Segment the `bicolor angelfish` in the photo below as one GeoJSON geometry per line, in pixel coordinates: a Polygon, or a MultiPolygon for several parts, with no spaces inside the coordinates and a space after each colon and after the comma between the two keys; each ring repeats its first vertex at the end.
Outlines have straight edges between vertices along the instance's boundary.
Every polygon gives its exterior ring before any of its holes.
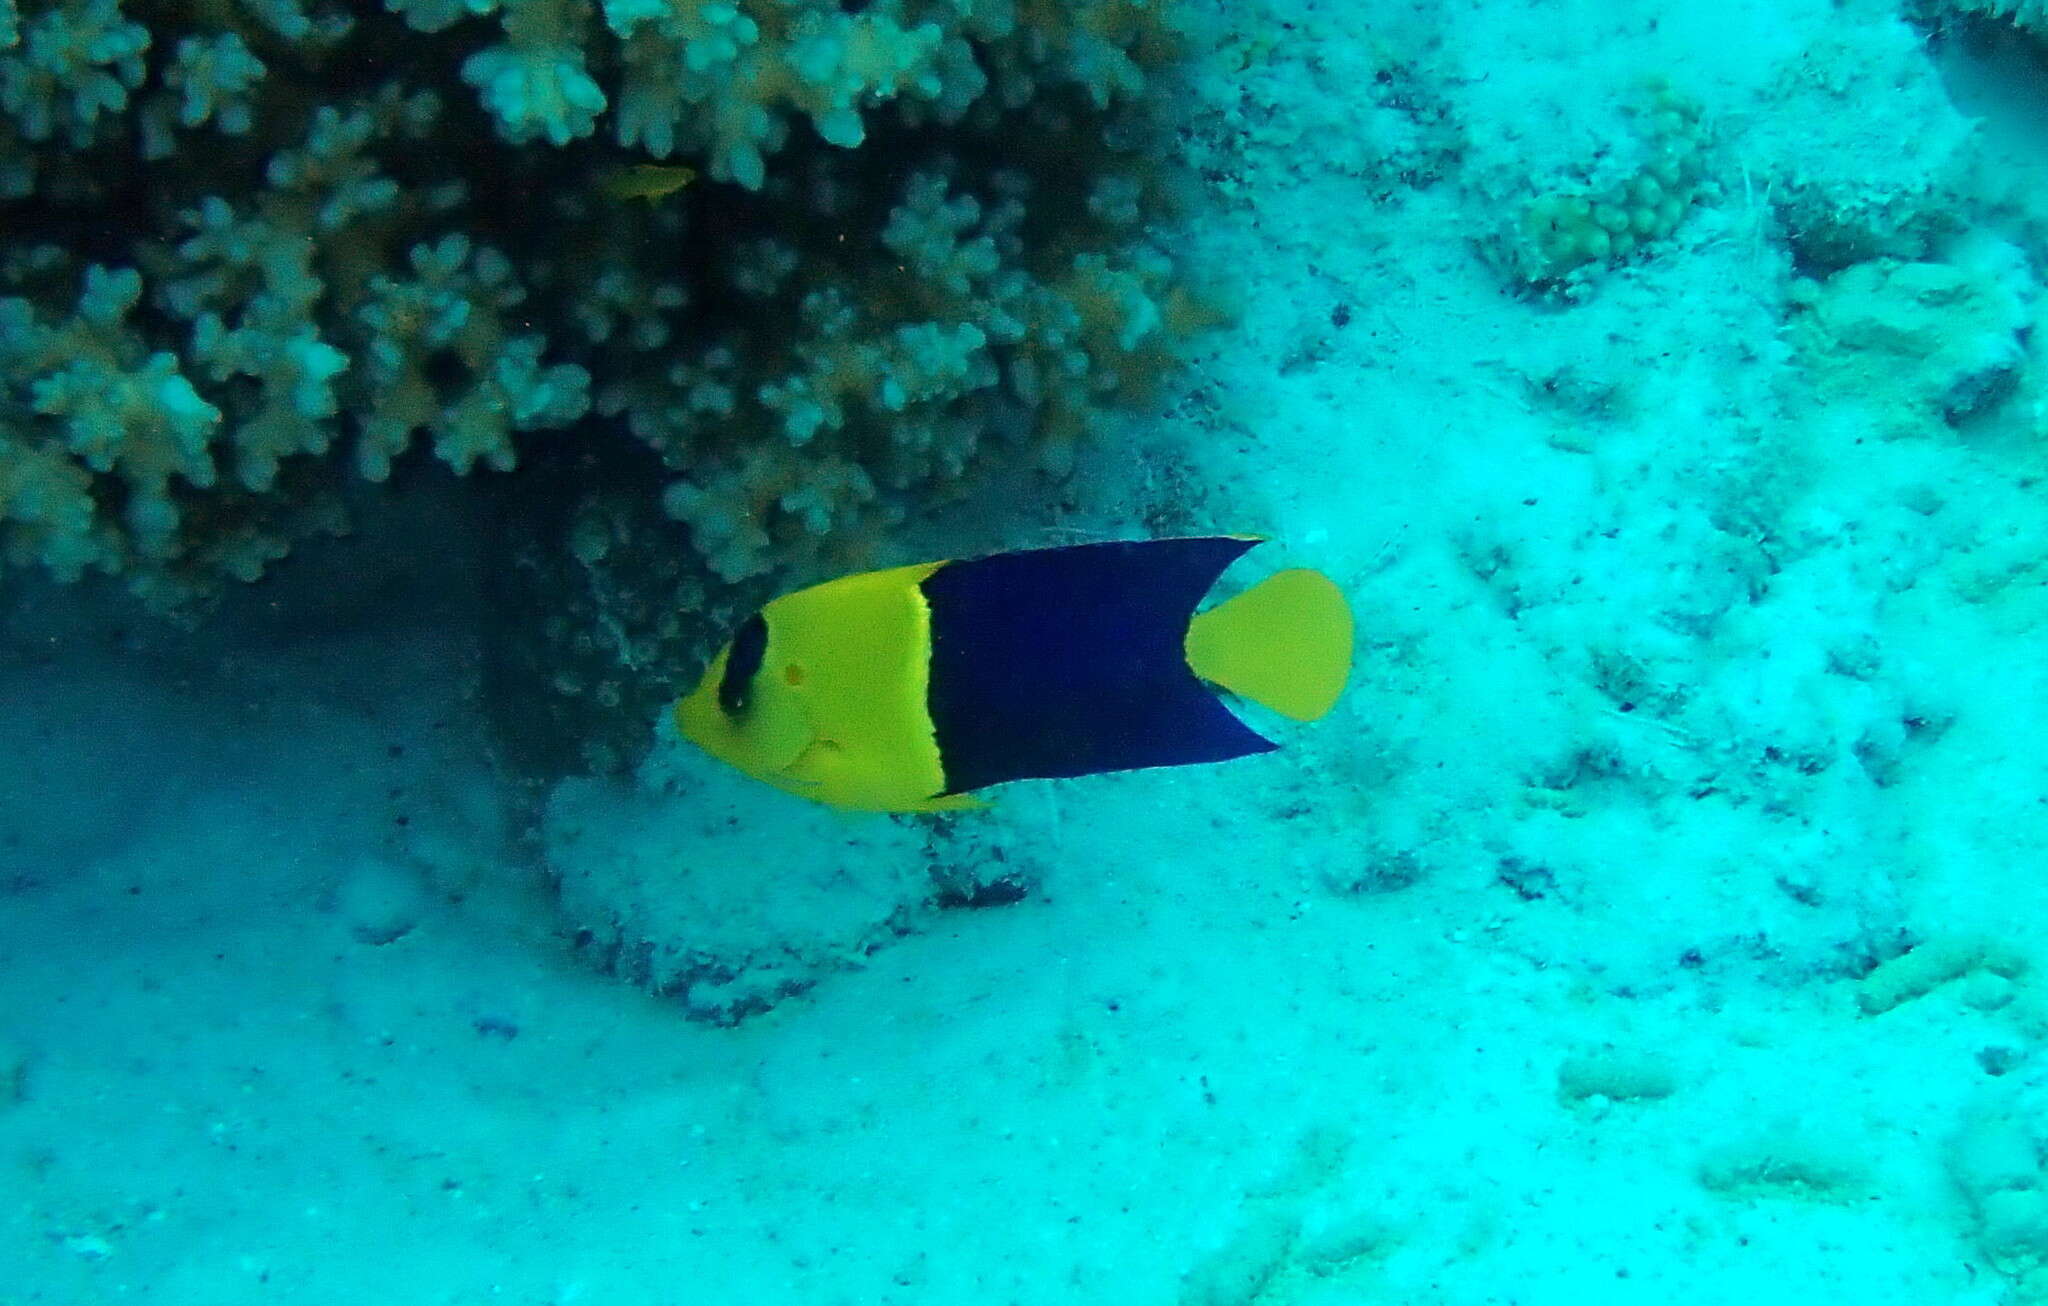
{"type": "Polygon", "coordinates": [[[1218,689],[1306,722],[1332,708],[1350,674],[1352,616],[1338,587],[1319,571],[1288,569],[1197,615],[1196,608],[1227,567],[1261,540],[1244,535],[1075,545],[913,565],[847,576],[778,597],[744,622],[674,713],[682,735],[741,772],[842,809],[931,812],[977,806],[971,793],[1006,781],[1216,762],[1277,748],[1223,705],[1218,689]]]}

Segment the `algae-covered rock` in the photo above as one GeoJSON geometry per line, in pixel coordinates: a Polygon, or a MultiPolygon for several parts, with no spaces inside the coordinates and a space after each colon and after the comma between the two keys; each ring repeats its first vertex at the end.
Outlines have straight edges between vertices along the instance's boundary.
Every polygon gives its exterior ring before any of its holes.
{"type": "Polygon", "coordinates": [[[2048,1301],[2048,1113],[2038,1088],[2002,1088],[1985,1093],[1965,1114],[1960,1127],[1949,1140],[1946,1159],[1949,1177],[1962,1201],[1964,1231],[1991,1267],[2011,1282],[2013,1303],[2048,1301]]]}
{"type": "Polygon", "coordinates": [[[1869,406],[1888,434],[1910,433],[1940,423],[1954,424],[1994,408],[2017,391],[2029,360],[2025,340],[2033,317],[2016,283],[2024,276],[2023,265],[1992,262],[1955,263],[1880,259],[1852,266],[1820,282],[1804,281],[1794,287],[1792,338],[1825,399],[1869,406]]]}
{"type": "Polygon", "coordinates": [[[1928,257],[1939,239],[1962,226],[1961,184],[1969,166],[1975,125],[1952,101],[1921,35],[1895,14],[1869,14],[1832,27],[1780,66],[1762,91],[1762,111],[1743,126],[1740,145],[1744,188],[1754,203],[1767,204],[1799,267],[1818,275],[1881,257],[1909,260],[1928,257]]]}
{"type": "Polygon", "coordinates": [[[707,758],[666,731],[631,783],[612,778],[573,778],[555,787],[541,827],[547,865],[558,886],[561,917],[579,952],[595,966],[640,987],[680,1001],[689,1017],[726,1025],[765,1010],[926,924],[943,908],[998,905],[1022,898],[1036,878],[1030,863],[1008,852],[998,819],[979,821],[970,836],[958,836],[943,822],[841,812],[773,789],[707,758]]]}

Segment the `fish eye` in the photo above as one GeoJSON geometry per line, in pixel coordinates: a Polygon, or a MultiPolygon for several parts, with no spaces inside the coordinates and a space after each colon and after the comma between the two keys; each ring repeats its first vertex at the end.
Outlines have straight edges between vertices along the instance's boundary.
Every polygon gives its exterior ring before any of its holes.
{"type": "Polygon", "coordinates": [[[765,654],[768,633],[764,618],[756,612],[740,628],[733,638],[717,693],[719,705],[729,716],[744,713],[750,703],[754,677],[761,667],[765,654]]]}

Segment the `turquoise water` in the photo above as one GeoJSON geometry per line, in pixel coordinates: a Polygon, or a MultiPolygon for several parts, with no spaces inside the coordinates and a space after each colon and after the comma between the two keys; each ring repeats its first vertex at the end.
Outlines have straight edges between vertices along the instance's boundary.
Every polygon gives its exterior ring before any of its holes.
{"type": "Polygon", "coordinates": [[[1234,308],[1153,402],[1083,445],[1067,480],[1022,471],[886,534],[877,562],[1161,533],[1256,531],[1272,538],[1226,585],[1299,564],[1338,579],[1359,621],[1355,676],[1335,712],[1312,726],[1255,718],[1283,747],[1232,763],[1003,786],[989,810],[936,821],[834,812],[751,782],[681,743],[633,683],[572,723],[578,764],[652,750],[595,774],[548,751],[541,683],[509,653],[549,618],[508,583],[506,507],[428,469],[365,497],[352,538],[314,542],[194,623],[164,622],[110,588],[8,572],[0,628],[0,1303],[1002,1304],[1535,1306],[1814,1301],[2014,1306],[2048,1300],[2047,878],[2048,340],[2048,55],[2010,20],[1871,2],[1478,4],[1198,7],[1174,150],[1204,181],[1170,243],[1234,308]]]}

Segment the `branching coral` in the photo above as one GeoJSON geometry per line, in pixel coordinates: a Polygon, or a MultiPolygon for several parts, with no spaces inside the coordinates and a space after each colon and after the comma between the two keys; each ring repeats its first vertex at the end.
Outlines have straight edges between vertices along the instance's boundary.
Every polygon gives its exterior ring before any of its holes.
{"type": "Polygon", "coordinates": [[[133,270],[93,266],[85,272],[83,293],[73,314],[57,322],[39,321],[28,300],[0,299],[0,363],[16,381],[5,398],[13,425],[32,427],[38,436],[7,461],[8,555],[35,556],[64,577],[75,577],[86,565],[106,562],[113,532],[89,492],[95,475],[117,477],[124,488],[119,514],[136,551],[158,557],[170,552],[180,517],[169,490],[174,475],[201,489],[213,485],[216,474],[208,444],[222,414],[198,396],[170,352],[150,352],[125,326],[140,294],[140,279],[133,270]]]}
{"type": "MultiPolygon", "coordinates": [[[[574,427],[576,442],[633,441],[666,473],[634,490],[681,522],[704,564],[731,579],[792,565],[959,489],[1000,450],[1033,450],[1055,466],[1106,405],[1141,396],[1198,317],[1168,260],[1139,234],[1163,207],[1148,149],[1147,73],[1175,57],[1167,15],[1146,0],[1091,0],[1022,9],[993,0],[398,0],[339,12],[308,1],[0,0],[0,532],[9,559],[68,577],[105,570],[159,599],[206,592],[221,575],[254,576],[305,530],[333,528],[338,491],[392,475],[418,441],[456,473],[520,467],[525,433],[574,427]],[[653,197],[621,199],[611,180],[650,157],[689,167],[696,180],[653,197]]],[[[561,483],[563,496],[621,491],[561,483]]]]}
{"type": "Polygon", "coordinates": [[[106,123],[129,103],[129,95],[144,79],[143,51],[150,45],[150,32],[124,15],[117,0],[68,0],[37,12],[33,8],[20,25],[17,48],[0,64],[0,105],[24,139],[39,142],[60,138],[77,150],[96,144],[106,123]]]}

